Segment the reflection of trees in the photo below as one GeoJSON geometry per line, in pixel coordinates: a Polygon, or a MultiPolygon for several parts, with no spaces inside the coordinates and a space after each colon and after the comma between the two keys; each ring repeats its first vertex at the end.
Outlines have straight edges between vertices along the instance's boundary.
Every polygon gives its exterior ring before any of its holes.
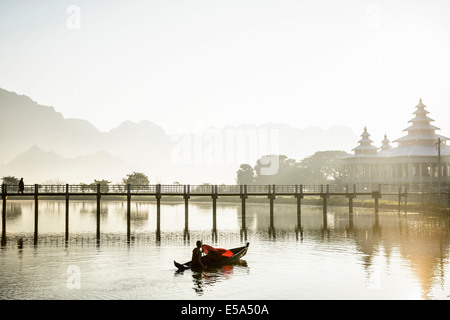
{"type": "Polygon", "coordinates": [[[394,250],[398,250],[404,260],[410,261],[410,267],[413,272],[421,283],[423,298],[429,298],[433,282],[437,277],[442,280],[444,276],[443,267],[443,263],[448,257],[449,240],[448,239],[449,231],[448,218],[444,217],[430,217],[419,215],[409,215],[399,214],[396,219],[392,214],[384,215],[380,214],[378,224],[374,224],[371,228],[355,228],[353,235],[357,249],[363,254],[361,259],[369,278],[373,258],[380,250],[384,250],[386,258],[389,258],[394,250]]]}
{"type": "MultiPolygon", "coordinates": [[[[376,277],[376,272],[381,267],[374,262],[374,258],[381,254],[385,257],[387,265],[393,255],[400,255],[403,261],[410,261],[407,266],[421,283],[423,298],[430,298],[436,281],[444,283],[446,265],[449,258],[450,236],[450,218],[443,216],[427,216],[422,214],[383,212],[375,214],[372,209],[358,209],[358,213],[350,214],[342,208],[333,213],[323,216],[321,207],[303,206],[301,218],[301,235],[296,228],[296,207],[291,205],[289,211],[281,205],[275,205],[274,226],[277,235],[270,237],[275,240],[286,240],[293,239],[307,241],[329,242],[338,245],[342,242],[344,247],[353,244],[360,255],[358,256],[364,269],[369,283],[371,278],[376,277]]],[[[261,235],[267,234],[267,229],[270,224],[267,205],[250,207],[246,216],[254,218],[256,227],[261,235]]]]}
{"type": "Polygon", "coordinates": [[[23,203],[20,202],[18,203],[11,201],[10,200],[6,207],[7,217],[7,219],[12,221],[17,219],[21,217],[22,215],[22,209],[23,203]]]}
{"type": "Polygon", "coordinates": [[[448,217],[441,218],[421,216],[414,219],[405,218],[403,222],[404,227],[402,236],[399,239],[402,257],[411,262],[411,268],[421,283],[423,298],[430,298],[432,285],[435,278],[440,278],[442,282],[444,277],[443,266],[443,261],[448,259],[449,238],[448,217]]]}

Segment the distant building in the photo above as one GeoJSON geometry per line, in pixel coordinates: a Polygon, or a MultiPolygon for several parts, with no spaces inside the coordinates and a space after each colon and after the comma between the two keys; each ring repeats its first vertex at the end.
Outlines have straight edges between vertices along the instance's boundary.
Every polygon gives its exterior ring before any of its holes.
{"type": "Polygon", "coordinates": [[[356,184],[359,189],[381,184],[391,185],[391,188],[398,188],[399,185],[406,186],[408,190],[419,190],[440,187],[446,190],[450,182],[450,146],[445,145],[449,138],[435,133],[439,128],[430,123],[435,120],[428,117],[428,112],[421,99],[414,113],[414,118],[409,121],[411,125],[404,130],[407,134],[393,142],[399,145],[393,148],[385,135],[380,148],[374,146],[366,127],[359,141],[359,145],[352,150],[355,154],[342,158],[343,173],[342,182],[346,184],[356,184]],[[440,141],[440,157],[439,154],[438,141],[440,141]]]}

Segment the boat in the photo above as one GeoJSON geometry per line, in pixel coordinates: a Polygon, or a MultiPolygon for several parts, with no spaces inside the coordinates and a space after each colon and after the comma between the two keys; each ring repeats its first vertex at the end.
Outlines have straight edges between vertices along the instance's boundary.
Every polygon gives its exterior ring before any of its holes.
{"type": "MultiPolygon", "coordinates": [[[[229,249],[228,250],[222,249],[215,249],[221,252],[231,252],[233,253],[230,257],[228,253],[222,259],[214,261],[207,260],[208,256],[206,255],[202,257],[202,261],[207,263],[207,268],[221,267],[219,266],[234,264],[240,261],[240,260],[247,252],[249,245],[248,241],[245,246],[229,249]]],[[[178,269],[179,271],[183,271],[191,268],[191,261],[181,264],[175,261],[174,260],[174,264],[178,269]]]]}

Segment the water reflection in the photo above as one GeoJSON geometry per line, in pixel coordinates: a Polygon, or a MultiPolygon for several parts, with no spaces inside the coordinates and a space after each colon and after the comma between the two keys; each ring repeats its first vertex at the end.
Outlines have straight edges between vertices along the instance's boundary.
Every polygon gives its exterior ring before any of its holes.
{"type": "Polygon", "coordinates": [[[248,273],[249,269],[246,260],[240,260],[239,262],[232,265],[224,265],[220,267],[214,268],[209,268],[199,271],[188,270],[184,271],[176,271],[176,276],[188,276],[185,273],[191,274],[193,283],[193,287],[192,288],[198,296],[202,296],[206,291],[211,290],[213,286],[221,282],[226,281],[231,279],[236,269],[239,269],[239,273],[248,273]]]}
{"type": "MultiPolygon", "coordinates": [[[[393,274],[403,274],[420,287],[419,298],[426,299],[438,297],[448,298],[450,294],[448,271],[450,267],[450,218],[446,216],[434,216],[415,213],[382,212],[375,214],[372,209],[355,209],[351,215],[346,208],[329,208],[329,213],[323,214],[321,207],[304,206],[299,221],[295,205],[276,205],[272,221],[266,204],[247,203],[245,230],[243,228],[240,204],[220,204],[217,208],[217,234],[211,233],[213,222],[211,205],[207,203],[189,204],[189,238],[182,237],[185,226],[184,203],[163,204],[161,208],[161,222],[160,235],[156,236],[156,205],[152,202],[132,202],[131,213],[132,245],[149,244],[164,247],[185,245],[189,247],[196,238],[212,244],[250,241],[258,245],[252,246],[251,254],[261,246],[282,245],[289,248],[289,254],[299,248],[304,250],[309,249],[315,254],[322,254],[326,263],[333,264],[329,257],[343,256],[351,267],[355,264],[364,272],[364,284],[370,291],[385,287],[393,274]]],[[[34,206],[33,201],[9,201],[7,209],[7,248],[26,250],[33,245],[33,228],[34,206]],[[19,245],[20,237],[24,241],[19,245]]],[[[96,201],[75,201],[70,203],[70,233],[69,246],[95,246],[96,201]]],[[[126,203],[119,201],[104,201],[102,205],[101,215],[102,231],[101,245],[108,246],[126,245],[126,203]]],[[[64,202],[41,201],[39,208],[40,247],[64,244],[64,202]]],[[[236,265],[229,269],[208,270],[200,273],[184,273],[183,277],[192,276],[193,290],[199,295],[203,295],[217,284],[233,279],[236,270],[243,271],[247,266],[236,265]]],[[[312,256],[299,256],[298,260],[287,261],[297,268],[301,268],[301,264],[316,259],[312,256]]],[[[288,249],[280,248],[278,259],[283,255],[288,249]]]]}

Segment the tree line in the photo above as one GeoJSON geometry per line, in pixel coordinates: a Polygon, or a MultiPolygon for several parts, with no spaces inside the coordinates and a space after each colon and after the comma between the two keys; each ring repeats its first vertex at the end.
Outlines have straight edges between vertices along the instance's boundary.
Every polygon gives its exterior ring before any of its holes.
{"type": "Polygon", "coordinates": [[[344,151],[320,151],[299,161],[289,158],[285,155],[271,156],[272,161],[277,161],[278,170],[273,174],[264,174],[263,168],[268,168],[274,165],[273,163],[266,163],[262,158],[258,159],[256,163],[253,167],[248,164],[242,164],[236,174],[236,183],[240,185],[246,185],[257,184],[261,185],[270,184],[282,184],[286,185],[305,184],[317,184],[340,183],[342,175],[342,169],[338,159],[349,154],[344,151]]]}
{"type": "MultiPolygon", "coordinates": [[[[127,176],[122,179],[122,183],[125,185],[129,184],[132,185],[149,185],[150,182],[148,176],[143,173],[139,172],[135,172],[125,175],[127,176]]],[[[96,186],[99,184],[106,187],[112,182],[105,179],[94,179],[94,182],[90,183],[85,183],[81,182],[80,185],[87,190],[89,189],[96,190],[96,186]]],[[[3,184],[18,186],[20,179],[14,176],[5,176],[1,178],[3,184]]],[[[53,179],[42,182],[43,185],[62,185],[67,183],[58,179],[53,179]]]]}

